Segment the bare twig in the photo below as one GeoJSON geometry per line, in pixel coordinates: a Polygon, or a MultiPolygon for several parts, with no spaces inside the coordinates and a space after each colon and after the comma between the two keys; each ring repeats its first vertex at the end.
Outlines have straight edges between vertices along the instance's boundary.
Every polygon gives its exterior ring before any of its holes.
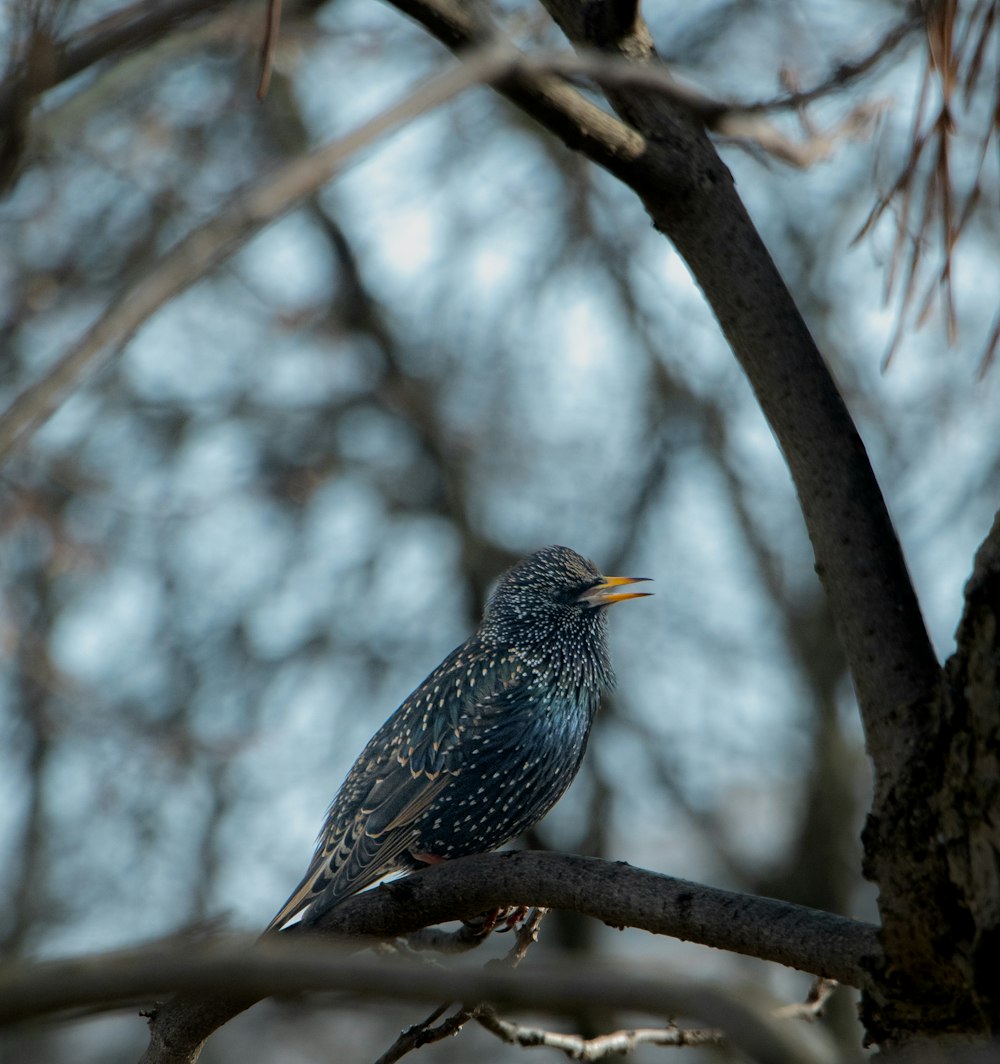
{"type": "Polygon", "coordinates": [[[393,1064],[407,1054],[428,1044],[432,1044],[457,1034],[472,1016],[472,1011],[462,1007],[455,1013],[435,1026],[436,1022],[451,1003],[447,1002],[437,1008],[423,1021],[405,1029],[388,1049],[375,1060],[374,1064],[393,1064]]]}
{"type": "MultiPolygon", "coordinates": [[[[522,1047],[546,1047],[558,1049],[574,1060],[590,1062],[630,1053],[641,1045],[676,1046],[722,1045],[728,1040],[722,1029],[682,1028],[671,1022],[664,1027],[624,1029],[590,1038],[507,1021],[500,1017],[491,1006],[482,1006],[473,1017],[479,1024],[505,1042],[522,1047]]],[[[819,1016],[837,985],[831,980],[816,980],[805,1003],[781,1006],[773,1010],[772,1015],[780,1020],[799,1019],[814,1020],[819,1016]]]]}
{"type": "Polygon", "coordinates": [[[808,104],[842,89],[870,72],[901,45],[924,24],[922,14],[916,13],[905,18],[887,31],[883,37],[868,53],[857,59],[839,63],[829,75],[809,89],[794,89],[784,94],[743,105],[741,109],[744,113],[764,112],[799,109],[808,104]]]}
{"type": "MultiPolygon", "coordinates": [[[[456,1012],[441,1023],[436,1023],[450,1003],[446,1002],[433,1011],[425,1020],[404,1030],[389,1049],[378,1058],[375,1064],[393,1064],[407,1054],[425,1045],[443,1040],[456,1034],[471,1020],[480,1018],[492,1008],[487,1003],[464,1004],[456,1012]]],[[[515,968],[521,963],[531,945],[537,941],[538,929],[547,910],[538,908],[532,910],[517,931],[515,942],[503,960],[489,962],[487,966],[496,965],[515,968]]]]}
{"type": "Polygon", "coordinates": [[[267,94],[270,83],[274,53],[276,48],[280,30],[281,12],[282,5],[281,0],[268,0],[268,5],[264,36],[262,46],[260,71],[256,95],[258,100],[263,101],[267,94]]]}
{"type": "Polygon", "coordinates": [[[822,1016],[826,1006],[839,984],[834,980],[821,978],[817,978],[812,984],[804,1002],[782,1006],[775,1010],[774,1014],[776,1018],[785,1019],[796,1019],[815,1020],[822,1016]]]}
{"type": "Polygon", "coordinates": [[[512,1022],[502,1018],[487,1005],[474,1018],[479,1024],[506,1043],[525,1048],[546,1047],[560,1050],[573,1060],[594,1061],[627,1054],[642,1045],[686,1047],[723,1044],[726,1040],[721,1029],[681,1028],[672,1023],[656,1028],[638,1028],[624,1029],[590,1038],[512,1022]]]}
{"type": "MultiPolygon", "coordinates": [[[[962,105],[967,108],[987,68],[985,57],[994,34],[998,8],[994,0],[977,0],[963,7],[954,0],[946,0],[929,6],[925,22],[927,47],[924,73],[916,103],[910,146],[905,162],[889,189],[877,202],[854,240],[865,237],[891,207],[895,214],[896,236],[887,281],[886,300],[898,294],[899,307],[895,326],[882,362],[887,368],[907,331],[925,324],[936,305],[942,308],[947,340],[952,346],[957,342],[958,330],[952,263],[956,247],[981,201],[981,175],[991,144],[1000,128],[1000,85],[992,70],[993,82],[985,82],[993,96],[982,127],[977,133],[976,160],[963,189],[957,188],[952,143],[958,129],[957,116],[962,105]],[[927,265],[928,252],[936,252],[940,260],[936,268],[927,265]],[[936,86],[939,102],[935,108],[931,103],[936,86]]],[[[981,371],[991,363],[1000,342],[1000,331],[990,332],[981,356],[981,371]]]]}
{"type": "Polygon", "coordinates": [[[403,948],[412,952],[431,952],[448,955],[461,954],[477,948],[488,940],[489,933],[470,925],[464,924],[454,932],[437,927],[427,927],[408,933],[399,940],[403,948]]]}

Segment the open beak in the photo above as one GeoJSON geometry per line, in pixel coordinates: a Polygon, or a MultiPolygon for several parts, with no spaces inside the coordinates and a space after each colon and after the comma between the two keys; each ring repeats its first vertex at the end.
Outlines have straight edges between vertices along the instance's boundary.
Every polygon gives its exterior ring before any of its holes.
{"type": "Polygon", "coordinates": [[[648,597],[652,593],[644,592],[623,592],[615,591],[616,588],[641,582],[649,582],[649,578],[621,577],[604,577],[601,582],[580,595],[578,601],[589,607],[595,607],[604,606],[618,602],[641,597],[648,597]]]}

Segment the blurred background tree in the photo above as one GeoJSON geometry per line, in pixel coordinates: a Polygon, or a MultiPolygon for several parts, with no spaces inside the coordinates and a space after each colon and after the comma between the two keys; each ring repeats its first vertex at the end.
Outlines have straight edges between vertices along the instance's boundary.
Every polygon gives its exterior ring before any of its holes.
{"type": "MultiPolygon", "coordinates": [[[[756,403],[688,272],[628,190],[555,142],[485,87],[411,123],[153,317],[116,359],[90,378],[0,471],[0,892],[0,947],[6,957],[92,951],[213,923],[260,928],[300,875],[327,802],[367,737],[418,680],[473,627],[493,577],[520,555],[552,541],[573,545],[605,569],[654,576],[658,597],[612,619],[619,689],[602,714],[580,779],[530,841],[873,919],[872,889],[861,881],[859,831],[870,784],[852,692],[787,472],[756,403]]],[[[797,86],[828,85],[806,112],[778,111],[768,122],[811,168],[789,167],[759,137],[719,136],[727,162],[858,422],[888,499],[939,655],[947,654],[972,558],[997,506],[1000,466],[995,369],[998,229],[996,166],[983,135],[993,113],[997,51],[987,3],[968,3],[951,44],[934,52],[906,4],[764,1],[651,5],[646,14],[669,66],[715,97],[755,100],[797,86]],[[873,60],[838,80],[838,63],[873,60]]],[[[268,98],[254,99],[265,5],[13,0],[0,27],[9,62],[0,97],[7,196],[0,205],[0,396],[5,406],[45,372],[125,287],[179,237],[218,212],[244,183],[367,118],[448,61],[439,45],[392,7],[355,0],[285,3],[268,98]]],[[[315,1059],[334,1030],[345,1059],[373,1059],[412,1013],[344,1016],[258,1009],[211,1041],[211,1060],[315,1059]]],[[[791,998],[806,981],[774,966],[564,917],[547,925],[542,946],[649,955],[701,976],[750,977],[791,998]]],[[[4,1060],[133,1060],[146,1034],[130,1017],[10,1038],[4,1060]]],[[[524,48],[551,49],[560,38],[539,7],[508,3],[493,13],[524,48]]],[[[497,1060],[516,1054],[471,1031],[427,1052],[466,1059],[481,1039],[497,1060]]],[[[847,994],[830,1021],[857,1043],[847,994]]]]}

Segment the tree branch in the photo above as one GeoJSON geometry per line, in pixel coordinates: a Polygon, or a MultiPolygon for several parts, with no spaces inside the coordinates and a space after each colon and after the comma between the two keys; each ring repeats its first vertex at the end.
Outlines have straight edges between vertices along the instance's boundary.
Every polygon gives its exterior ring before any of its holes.
{"type": "Polygon", "coordinates": [[[864,986],[866,958],[878,954],[877,929],[872,925],[790,903],[713,888],[634,867],[625,863],[540,851],[506,851],[445,862],[351,898],[326,913],[310,911],[309,928],[338,935],[390,938],[421,927],[473,916],[485,910],[514,905],[571,910],[617,927],[633,927],[769,960],[855,986],[864,986]]]}
{"type": "MultiPolygon", "coordinates": [[[[793,300],[738,197],[731,178],[702,128],[689,113],[663,97],[622,85],[607,93],[614,109],[646,136],[650,154],[662,154],[684,176],[665,189],[639,190],[656,226],[672,239],[699,282],[749,380],[784,453],[794,479],[817,561],[854,676],[870,751],[884,780],[896,771],[924,725],[919,713],[900,715],[899,707],[923,705],[938,686],[940,674],[891,522],[858,432],[793,300]]],[[[625,38],[595,40],[581,6],[568,0],[545,0],[545,5],[575,46],[603,49],[645,65],[656,62],[649,31],[640,18],[625,38]]]]}
{"type": "Polygon", "coordinates": [[[127,7],[103,17],[68,41],[51,43],[43,72],[32,67],[21,66],[0,83],[0,128],[13,121],[18,111],[35,96],[75,76],[96,63],[146,45],[185,23],[199,19],[235,0],[139,0],[127,7]]]}
{"type": "MultiPolygon", "coordinates": [[[[150,948],[75,960],[24,965],[0,975],[0,1022],[12,1023],[71,1007],[96,1006],[107,1009],[179,987],[207,994],[225,985],[232,996],[229,1007],[245,1008],[265,995],[339,991],[346,999],[371,998],[424,1002],[473,996],[500,1006],[563,1014],[598,1007],[668,1018],[683,1015],[722,1029],[731,1041],[755,1059],[792,1064],[829,1064],[834,1057],[798,1031],[770,1015],[771,1002],[743,988],[735,995],[714,986],[693,984],[689,979],[673,980],[635,965],[594,965],[582,971],[578,964],[539,964],[515,972],[503,966],[472,969],[421,968],[419,979],[412,964],[387,962],[385,958],[345,956],[327,942],[271,939],[246,947],[234,944],[191,947],[150,948]]],[[[196,1061],[202,1044],[162,1036],[154,1015],[154,1036],[142,1064],[177,1064],[196,1061]]]]}
{"type": "MultiPolygon", "coordinates": [[[[915,744],[926,741],[927,715],[921,712],[939,690],[941,676],[891,520],[859,434],[793,300],[737,194],[731,176],[690,107],[645,87],[622,83],[607,87],[607,97],[625,123],[624,127],[596,108],[581,107],[579,93],[550,77],[517,71],[495,83],[498,90],[573,148],[616,175],[639,195],[657,227],[673,241],[701,286],[774,431],[793,475],[817,562],[816,568],[828,594],[851,669],[880,786],[887,790],[915,744]],[[623,132],[630,127],[639,135],[638,145],[623,132]]],[[[644,66],[655,59],[651,38],[640,17],[629,36],[617,40],[594,36],[593,6],[565,0],[547,0],[545,5],[575,46],[612,52],[644,66]]],[[[391,0],[393,5],[418,21],[457,52],[488,40],[490,31],[452,0],[391,0]]]]}
{"type": "MultiPolygon", "coordinates": [[[[702,289],[772,428],[792,475],[822,581],[851,670],[875,775],[874,818],[887,826],[904,825],[866,870],[879,885],[885,929],[892,922],[890,964],[932,984],[943,977],[933,901],[949,890],[946,857],[925,841],[938,836],[937,812],[907,819],[917,782],[945,745],[942,677],[886,505],[857,429],[796,305],[736,192],[733,179],[712,145],[702,121],[688,106],[628,83],[604,88],[614,112],[643,138],[642,152],[613,153],[602,138],[552,115],[559,102],[533,82],[513,76],[498,83],[496,88],[565,142],[617,176],[638,194],[657,228],[671,239],[702,289]],[[925,903],[916,905],[907,877],[893,875],[892,867],[909,861],[916,845],[924,855],[925,903]]],[[[644,67],[658,61],[648,28],[633,6],[610,3],[542,0],[548,11],[577,49],[604,51],[644,67]]],[[[390,0],[455,50],[478,40],[482,31],[453,0],[390,0]]],[[[962,984],[957,966],[946,979],[956,988],[962,984]]]]}
{"type": "Polygon", "coordinates": [[[328,181],[356,153],[393,128],[449,100],[473,84],[496,77],[517,61],[506,48],[500,48],[469,56],[466,62],[410,92],[396,104],[344,137],[290,163],[248,187],[211,220],[191,232],[158,260],[102,314],[81,340],[70,348],[40,380],[25,390],[0,417],[0,464],[56,411],[68,392],[102,361],[120,349],[152,314],[232,255],[262,229],[285,214],[328,181]]]}
{"type": "MultiPolygon", "coordinates": [[[[514,905],[574,910],[618,927],[629,926],[767,959],[858,986],[865,986],[866,970],[880,956],[875,926],[788,903],[720,890],[612,862],[555,853],[524,851],[482,855],[446,862],[348,899],[304,929],[295,924],[280,937],[298,938],[320,932],[327,936],[369,941],[392,938],[431,924],[474,916],[485,910],[514,905]]],[[[216,997],[187,995],[165,1003],[151,1024],[151,1045],[143,1064],[196,1060],[202,1044],[213,1031],[253,1003],[253,999],[230,1001],[216,997]]],[[[494,996],[463,987],[455,998],[479,997],[498,1003],[494,996]]],[[[195,988],[213,988],[208,977],[195,988]]],[[[246,985],[225,983],[233,992],[246,985]]]]}
{"type": "Polygon", "coordinates": [[[718,1029],[682,1028],[672,1023],[662,1027],[624,1029],[589,1038],[517,1023],[502,1019],[494,1008],[486,1006],[480,1009],[473,1018],[484,1028],[506,1043],[524,1048],[547,1047],[559,1050],[575,1061],[594,1061],[626,1055],[642,1045],[685,1047],[724,1044],[726,1035],[718,1029]]]}
{"type": "MultiPolygon", "coordinates": [[[[626,1055],[642,1045],[682,1047],[725,1044],[726,1036],[720,1029],[682,1028],[673,1023],[658,1028],[634,1028],[619,1030],[590,1038],[507,1021],[491,1005],[481,1005],[475,1010],[471,1018],[506,1043],[524,1048],[545,1047],[558,1049],[574,1060],[591,1062],[626,1055]]],[[[782,1006],[773,1012],[774,1018],[814,1020],[822,1014],[827,1002],[837,986],[835,982],[819,980],[813,987],[805,1003],[782,1006]]]]}
{"type": "MultiPolygon", "coordinates": [[[[879,885],[886,969],[893,972],[892,988],[911,987],[903,998],[918,1003],[909,1018],[900,1012],[884,1026],[869,1026],[876,1039],[925,1024],[928,1003],[958,1029],[977,1027],[964,992],[966,963],[957,935],[942,935],[943,910],[954,891],[944,846],[946,810],[925,799],[929,788],[936,795],[951,734],[943,680],[886,506],[859,434],[799,312],[702,127],[688,112],[662,97],[623,86],[606,92],[613,109],[647,138],[651,155],[661,154],[687,175],[686,184],[675,179],[666,189],[637,188],[656,227],[670,237],[704,291],[776,437],[791,471],[822,580],[851,670],[875,777],[874,799],[865,838],[865,874],[879,885]]],[[[574,45],[607,50],[643,65],[657,62],[649,31],[640,18],[620,37],[597,37],[586,9],[570,0],[542,0],[574,45]]],[[[880,972],[880,996],[891,985],[880,972]]]]}

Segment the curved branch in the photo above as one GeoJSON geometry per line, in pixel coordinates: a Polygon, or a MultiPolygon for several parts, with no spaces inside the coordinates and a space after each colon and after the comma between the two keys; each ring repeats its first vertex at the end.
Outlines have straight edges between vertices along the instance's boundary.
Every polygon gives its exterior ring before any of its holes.
{"type": "MultiPolygon", "coordinates": [[[[737,193],[732,177],[713,147],[701,119],[690,108],[664,94],[624,83],[605,86],[605,95],[618,115],[644,139],[642,153],[616,154],[595,138],[582,138],[551,117],[552,100],[523,78],[500,82],[497,89],[568,144],[617,176],[638,194],[657,228],[670,238],[700,286],[752,387],[790,468],[823,584],[852,673],[875,775],[874,815],[892,811],[893,794],[906,805],[907,779],[929,760],[940,743],[942,676],[886,505],[859,433],[799,311],[737,193]]],[[[635,5],[569,0],[542,1],[575,47],[600,50],[643,66],[657,62],[651,36],[635,5]]],[[[482,31],[453,0],[390,0],[454,49],[477,40],[482,31]]],[[[897,920],[895,941],[910,943],[905,966],[933,970],[936,956],[935,925],[916,917],[897,920]]],[[[926,870],[936,883],[925,892],[932,899],[948,875],[940,854],[926,870]]],[[[887,860],[905,860],[912,842],[901,834],[887,860]]],[[[891,903],[892,883],[876,869],[883,906],[891,903]]],[[[895,912],[914,911],[901,903],[895,912]]]]}
{"type": "MultiPolygon", "coordinates": [[[[539,964],[523,971],[491,966],[476,970],[420,968],[386,959],[349,957],[323,943],[299,942],[265,941],[251,946],[231,945],[155,947],[71,961],[45,962],[22,966],[0,979],[0,1023],[36,1017],[73,1006],[130,1007],[138,997],[150,997],[176,986],[207,991],[222,984],[243,997],[244,1008],[264,995],[336,991],[358,997],[425,1002],[474,996],[501,1006],[527,1007],[536,1012],[571,1013],[594,1007],[649,1014],[667,1019],[681,1014],[720,1028],[752,1058],[774,1064],[832,1064],[832,1050],[768,1013],[774,1003],[743,988],[736,994],[686,979],[672,980],[651,969],[637,971],[635,964],[594,966],[582,972],[577,964],[539,964]]],[[[164,1042],[152,1045],[143,1058],[144,1064],[179,1064],[196,1060],[200,1047],[164,1042]]]]}
{"type": "Polygon", "coordinates": [[[782,901],[718,889],[631,866],[627,863],[542,851],[506,851],[445,862],[351,898],[326,913],[311,914],[309,928],[339,935],[391,938],[417,928],[458,918],[466,918],[496,907],[515,905],[571,910],[616,927],[632,927],[776,962],[858,987],[864,985],[866,958],[879,955],[876,926],[782,901]]]}
{"type": "MultiPolygon", "coordinates": [[[[316,934],[372,940],[392,938],[427,925],[475,915],[484,910],[511,905],[571,909],[618,927],[629,926],[770,960],[861,987],[865,984],[866,970],[879,956],[876,926],[789,903],[716,889],[610,861],[545,852],[523,851],[482,855],[446,862],[353,897],[316,919],[311,927],[294,926],[281,934],[282,939],[316,934]]],[[[253,998],[233,1003],[222,998],[178,997],[161,1007],[151,1025],[151,1045],[143,1064],[196,1060],[202,1044],[214,1030],[255,1002],[253,998]],[[182,1047],[189,1056],[176,1055],[182,1047]]],[[[495,999],[465,986],[456,996],[495,999]]]]}

